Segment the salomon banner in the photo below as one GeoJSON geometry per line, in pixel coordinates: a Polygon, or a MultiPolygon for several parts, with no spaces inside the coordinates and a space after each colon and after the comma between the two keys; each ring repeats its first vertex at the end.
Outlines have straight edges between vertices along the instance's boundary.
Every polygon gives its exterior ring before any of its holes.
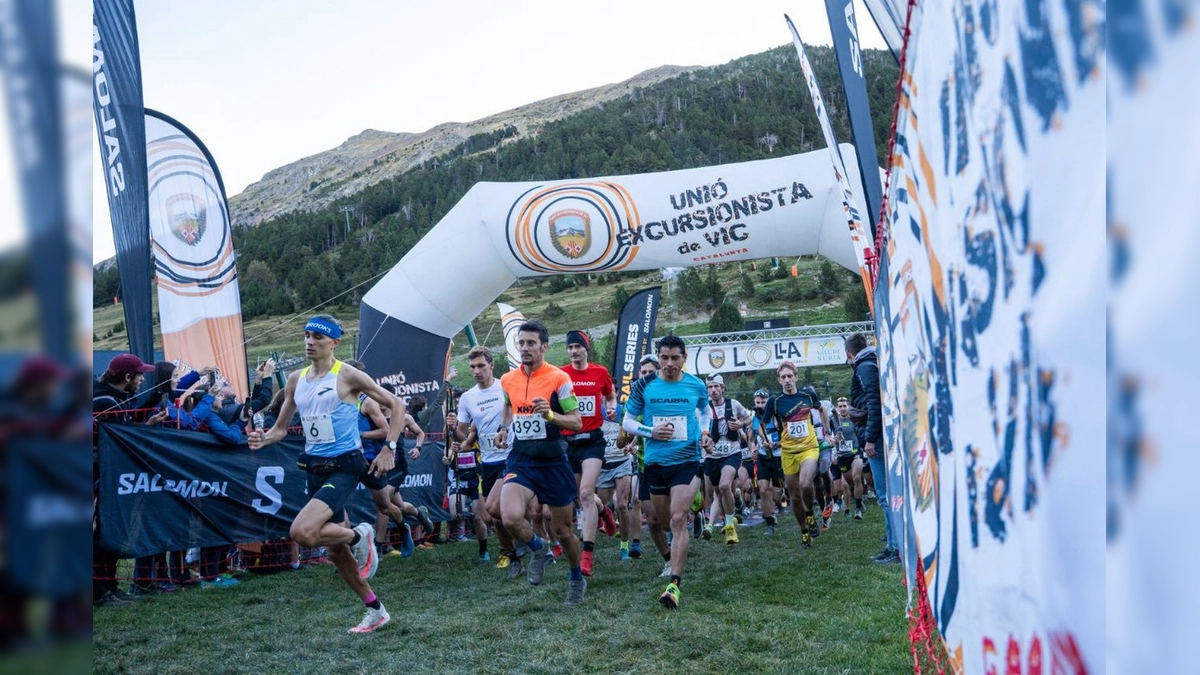
{"type": "Polygon", "coordinates": [[[631,382],[636,379],[641,357],[653,350],[652,340],[656,324],[657,315],[661,300],[661,287],[655,287],[638,292],[630,297],[623,306],[616,328],[617,341],[615,349],[612,376],[618,390],[618,403],[623,404],[629,393],[631,382]]]}
{"type": "MultiPolygon", "coordinates": [[[[252,452],[245,446],[228,447],[207,433],[131,425],[103,423],[99,430],[100,477],[99,504],[102,542],[105,548],[127,556],[142,556],[190,547],[252,542],[287,537],[291,522],[308,500],[306,474],[295,465],[303,446],[302,438],[289,436],[283,441],[252,452]]],[[[409,474],[400,488],[405,500],[417,506],[427,506],[434,520],[446,520],[449,514],[442,508],[447,478],[439,443],[427,443],[419,460],[408,460],[409,474]]],[[[352,522],[374,522],[375,512],[370,492],[361,485],[346,506],[352,522]]]]}
{"type": "MultiPolygon", "coordinates": [[[[887,235],[875,304],[888,473],[903,478],[904,490],[888,495],[891,507],[907,522],[904,555],[910,576],[918,571],[954,672],[1103,673],[1113,636],[1106,634],[1106,496],[1105,423],[1106,372],[1098,367],[1112,355],[1105,324],[1110,251],[1106,250],[1106,110],[1110,108],[1103,3],[928,1],[916,8],[905,60],[886,217],[887,235]]],[[[1139,660],[1135,672],[1173,672],[1139,660]]],[[[1142,44],[1136,34],[1113,44],[1142,44]]],[[[1123,407],[1120,419],[1137,421],[1123,407]]],[[[1147,656],[1159,648],[1138,645],[1147,656]]]]}
{"type": "Polygon", "coordinates": [[[882,185],[876,147],[876,142],[867,92],[862,51],[860,46],[853,0],[825,0],[833,44],[845,97],[852,139],[856,150],[858,170],[863,189],[861,201],[867,211],[863,215],[868,231],[874,240],[882,199],[882,185]]]}
{"type": "Polygon", "coordinates": [[[5,441],[3,463],[7,485],[21,487],[7,490],[5,521],[8,541],[21,543],[7,546],[6,561],[10,583],[16,588],[53,597],[60,597],[81,591],[91,581],[90,557],[81,554],[79,545],[91,533],[92,505],[90,494],[90,455],[80,451],[79,443],[44,437],[18,437],[14,435],[5,441]]]}
{"type": "Polygon", "coordinates": [[[93,109],[105,179],[121,286],[126,327],[131,352],[147,363],[153,360],[153,337],[151,287],[151,259],[148,223],[144,117],[139,50],[133,0],[94,0],[92,75],[94,95],[93,109]]]}
{"type": "Polygon", "coordinates": [[[27,248],[37,262],[29,266],[39,308],[38,317],[41,338],[47,352],[56,359],[65,362],[77,359],[70,324],[73,314],[61,309],[71,306],[68,281],[70,254],[64,193],[63,131],[60,96],[61,88],[55,34],[54,4],[49,2],[5,2],[0,8],[0,63],[17,172],[21,185],[23,210],[28,234],[27,248]]]}
{"type": "Polygon", "coordinates": [[[154,110],[145,110],[149,196],[149,216],[163,346],[166,358],[198,368],[214,364],[241,399],[250,395],[237,272],[225,190],[216,163],[199,138],[178,121],[154,110]]]}

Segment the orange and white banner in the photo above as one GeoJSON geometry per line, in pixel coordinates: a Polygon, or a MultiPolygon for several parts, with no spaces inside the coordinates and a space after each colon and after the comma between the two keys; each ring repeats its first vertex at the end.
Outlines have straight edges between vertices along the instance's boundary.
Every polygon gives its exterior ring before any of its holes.
{"type": "Polygon", "coordinates": [[[146,110],[146,128],[150,231],[158,292],[160,329],[163,336],[163,352],[168,360],[178,360],[196,369],[214,364],[242,399],[250,394],[236,267],[224,188],[214,162],[198,138],[177,121],[154,111],[146,110]]]}
{"type": "Polygon", "coordinates": [[[517,344],[517,336],[520,325],[525,322],[526,318],[523,313],[504,303],[496,303],[500,313],[509,369],[517,369],[521,363],[519,350],[517,344]]]}

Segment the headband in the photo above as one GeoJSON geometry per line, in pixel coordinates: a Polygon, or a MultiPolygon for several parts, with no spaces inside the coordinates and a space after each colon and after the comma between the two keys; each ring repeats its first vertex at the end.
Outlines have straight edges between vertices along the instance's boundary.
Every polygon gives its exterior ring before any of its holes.
{"type": "Polygon", "coordinates": [[[310,319],[305,326],[305,331],[323,334],[333,339],[340,339],[342,335],[342,330],[337,324],[325,318],[318,316],[310,319]]]}

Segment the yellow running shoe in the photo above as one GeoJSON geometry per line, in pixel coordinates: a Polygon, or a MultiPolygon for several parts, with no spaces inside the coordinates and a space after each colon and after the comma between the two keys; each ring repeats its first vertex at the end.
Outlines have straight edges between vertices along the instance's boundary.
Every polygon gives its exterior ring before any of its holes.
{"type": "Polygon", "coordinates": [[[739,543],[737,529],[736,525],[729,524],[722,527],[726,545],[731,546],[739,543]]]}
{"type": "Polygon", "coordinates": [[[670,610],[674,610],[679,608],[680,589],[674,582],[668,584],[665,590],[660,596],[659,600],[663,607],[670,610]]]}
{"type": "Polygon", "coordinates": [[[510,563],[510,559],[509,555],[505,553],[499,554],[497,562],[495,566],[498,569],[505,569],[509,567],[510,563]]]}

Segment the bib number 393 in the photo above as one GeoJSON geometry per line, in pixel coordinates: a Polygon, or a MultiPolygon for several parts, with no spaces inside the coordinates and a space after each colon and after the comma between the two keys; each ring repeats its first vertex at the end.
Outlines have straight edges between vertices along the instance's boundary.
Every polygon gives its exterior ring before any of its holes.
{"type": "Polygon", "coordinates": [[[792,438],[803,438],[808,437],[810,433],[808,421],[797,421],[795,422],[788,422],[786,429],[788,436],[792,438]]]}
{"type": "Polygon", "coordinates": [[[329,414],[321,414],[302,417],[302,422],[306,439],[309,443],[320,444],[333,443],[336,439],[332,424],[331,418],[329,414]]]}
{"type": "Polygon", "coordinates": [[[546,429],[546,421],[539,415],[520,415],[515,417],[513,424],[513,429],[515,437],[519,440],[543,440],[547,438],[546,429]]]}

